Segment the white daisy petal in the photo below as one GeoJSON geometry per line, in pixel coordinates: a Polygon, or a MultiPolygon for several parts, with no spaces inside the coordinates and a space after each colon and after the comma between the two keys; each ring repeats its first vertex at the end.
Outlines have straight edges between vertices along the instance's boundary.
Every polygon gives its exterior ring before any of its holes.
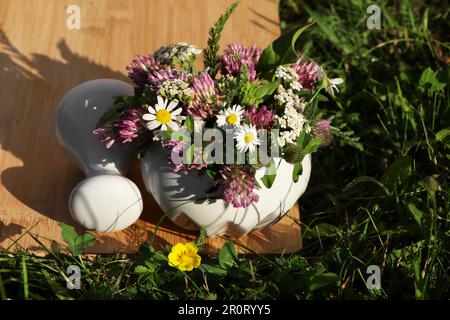
{"type": "Polygon", "coordinates": [[[157,99],[157,101],[156,110],[160,110],[162,106],[165,106],[165,99],[164,99],[160,96],[158,94],[157,99]]]}
{"type": "Polygon", "coordinates": [[[178,123],[174,121],[171,121],[166,125],[173,130],[179,130],[180,127],[178,123]]]}
{"type": "Polygon", "coordinates": [[[141,117],[145,120],[148,121],[155,120],[156,118],[157,117],[153,114],[147,113],[149,114],[145,114],[141,117]]]}
{"type": "Polygon", "coordinates": [[[179,103],[175,101],[171,101],[168,105],[167,109],[168,111],[172,111],[178,104],[179,103]]]}
{"type": "Polygon", "coordinates": [[[158,121],[154,120],[146,124],[146,126],[149,130],[153,130],[160,126],[160,123],[158,121]]]}
{"type": "MultiPolygon", "coordinates": [[[[182,111],[182,109],[180,108],[177,109],[171,112],[172,116],[176,116],[180,114],[182,111]]],[[[169,107],[170,109],[170,104],[169,107]]],[[[168,110],[170,111],[169,108],[168,110]]]]}

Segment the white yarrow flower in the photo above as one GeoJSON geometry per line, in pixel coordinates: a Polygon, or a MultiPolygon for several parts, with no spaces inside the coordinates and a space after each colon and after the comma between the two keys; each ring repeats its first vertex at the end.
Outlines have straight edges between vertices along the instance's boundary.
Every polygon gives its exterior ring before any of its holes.
{"type": "Polygon", "coordinates": [[[234,105],[233,107],[225,109],[226,110],[221,110],[217,116],[217,118],[216,122],[219,127],[224,128],[228,128],[239,127],[240,125],[241,119],[244,112],[243,108],[239,105],[234,105]]]}
{"type": "Polygon", "coordinates": [[[163,131],[169,128],[173,130],[178,130],[180,127],[181,121],[185,118],[179,114],[181,114],[182,110],[181,108],[176,108],[178,104],[178,101],[172,101],[169,103],[168,99],[165,99],[160,96],[157,96],[157,103],[154,107],[150,106],[148,108],[149,113],[143,115],[143,119],[147,121],[146,127],[150,130],[153,130],[160,127],[163,131]]]}
{"type": "Polygon", "coordinates": [[[281,65],[283,66],[278,66],[275,72],[275,78],[279,79],[280,81],[289,82],[287,83],[292,82],[297,80],[297,74],[291,67],[281,65]]]}
{"type": "Polygon", "coordinates": [[[194,56],[201,54],[201,50],[194,45],[189,44],[185,42],[179,42],[177,43],[162,47],[155,52],[154,55],[156,59],[164,63],[170,63],[173,58],[177,59],[181,62],[183,62],[194,56]]]}
{"type": "Polygon", "coordinates": [[[285,108],[283,116],[277,116],[281,129],[287,129],[280,132],[278,139],[278,144],[282,147],[287,143],[295,143],[297,138],[303,131],[307,131],[309,127],[305,126],[305,119],[303,114],[297,111],[298,110],[294,107],[290,105],[285,108]]]}
{"type": "Polygon", "coordinates": [[[255,126],[245,124],[237,129],[234,135],[235,141],[236,139],[237,144],[236,146],[239,152],[246,152],[248,149],[251,153],[255,151],[257,145],[260,145],[261,142],[257,135],[257,131],[255,126]]]}
{"type": "Polygon", "coordinates": [[[295,92],[295,91],[299,92],[303,90],[303,86],[297,81],[294,81],[290,83],[290,89],[295,92]]]}
{"type": "Polygon", "coordinates": [[[285,108],[290,107],[294,108],[303,112],[305,105],[304,101],[296,94],[294,93],[293,89],[289,89],[287,90],[281,89],[283,90],[279,90],[279,93],[275,94],[274,98],[277,103],[281,106],[284,106],[285,108]]]}
{"type": "Polygon", "coordinates": [[[165,97],[171,100],[178,100],[184,102],[191,100],[194,96],[194,91],[190,88],[188,83],[180,79],[170,79],[165,81],[159,86],[158,91],[158,95],[165,97]]]}

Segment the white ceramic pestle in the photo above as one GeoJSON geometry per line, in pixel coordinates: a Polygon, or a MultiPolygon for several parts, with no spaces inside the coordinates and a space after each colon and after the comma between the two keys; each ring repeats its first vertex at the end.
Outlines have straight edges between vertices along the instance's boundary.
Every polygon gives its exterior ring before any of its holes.
{"type": "Polygon", "coordinates": [[[125,82],[111,79],[98,79],[83,83],[71,89],[61,101],[57,109],[55,122],[57,138],[61,146],[75,163],[85,174],[87,178],[79,183],[72,191],[69,201],[69,209],[73,219],[87,229],[102,232],[111,232],[123,229],[133,224],[139,217],[143,209],[141,193],[135,184],[130,180],[122,176],[126,171],[135,158],[136,150],[133,150],[133,146],[113,146],[107,150],[104,143],[98,141],[92,132],[102,115],[113,105],[116,96],[133,95],[133,88],[125,82]]]}

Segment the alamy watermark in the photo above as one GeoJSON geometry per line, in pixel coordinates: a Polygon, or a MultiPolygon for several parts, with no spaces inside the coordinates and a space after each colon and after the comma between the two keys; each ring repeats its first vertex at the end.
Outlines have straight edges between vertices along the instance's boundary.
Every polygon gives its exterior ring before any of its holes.
{"type": "Polygon", "coordinates": [[[71,290],[74,289],[81,289],[81,271],[79,266],[75,265],[71,265],[67,267],[66,272],[67,277],[66,284],[67,288],[71,290]]]}
{"type": "Polygon", "coordinates": [[[377,30],[381,29],[381,10],[379,6],[374,4],[375,5],[371,5],[366,9],[367,14],[370,14],[366,21],[366,25],[369,30],[377,29],[377,30]]]}
{"type": "Polygon", "coordinates": [[[77,29],[81,29],[81,10],[79,6],[77,5],[69,5],[66,10],[66,13],[69,15],[66,20],[66,25],[67,29],[72,30],[77,29]]]}
{"type": "Polygon", "coordinates": [[[366,272],[369,276],[366,280],[366,285],[369,290],[376,289],[381,289],[381,271],[379,266],[377,265],[371,265],[367,267],[366,272]]]}
{"type": "Polygon", "coordinates": [[[192,135],[183,131],[172,132],[168,141],[173,141],[182,142],[183,148],[173,148],[170,153],[171,161],[174,165],[183,164],[246,164],[257,164],[268,165],[272,159],[280,157],[280,147],[278,143],[279,133],[279,129],[273,129],[269,131],[265,129],[258,130],[257,137],[251,137],[256,143],[250,148],[243,151],[235,150],[235,131],[231,129],[226,129],[224,134],[222,130],[216,129],[207,129],[203,131],[194,131],[192,140],[192,135]]]}

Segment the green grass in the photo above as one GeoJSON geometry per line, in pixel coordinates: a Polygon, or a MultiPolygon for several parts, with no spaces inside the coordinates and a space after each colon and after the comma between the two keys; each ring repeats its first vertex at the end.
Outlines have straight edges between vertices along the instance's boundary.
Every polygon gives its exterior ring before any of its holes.
{"type": "Polygon", "coordinates": [[[366,30],[367,3],[361,0],[343,1],[308,1],[286,0],[281,3],[282,29],[316,20],[316,24],[302,35],[299,48],[306,58],[311,58],[324,65],[331,75],[345,78],[345,83],[335,101],[322,103],[323,112],[334,116],[335,136],[333,143],[316,154],[313,159],[313,175],[307,192],[301,199],[304,250],[294,254],[274,256],[235,256],[229,244],[219,256],[203,257],[202,268],[190,273],[183,273],[167,266],[166,251],[158,252],[146,243],[136,256],[116,255],[98,256],[89,260],[81,255],[49,254],[44,258],[38,258],[26,252],[4,253],[0,256],[0,298],[5,299],[234,299],[445,299],[449,298],[450,234],[450,131],[449,58],[449,8],[439,1],[388,1],[376,1],[382,12],[381,30],[366,30]],[[78,264],[82,273],[82,290],[68,290],[65,285],[66,267],[78,264]],[[366,288],[366,270],[369,265],[378,265],[381,269],[381,290],[366,288]]]}

